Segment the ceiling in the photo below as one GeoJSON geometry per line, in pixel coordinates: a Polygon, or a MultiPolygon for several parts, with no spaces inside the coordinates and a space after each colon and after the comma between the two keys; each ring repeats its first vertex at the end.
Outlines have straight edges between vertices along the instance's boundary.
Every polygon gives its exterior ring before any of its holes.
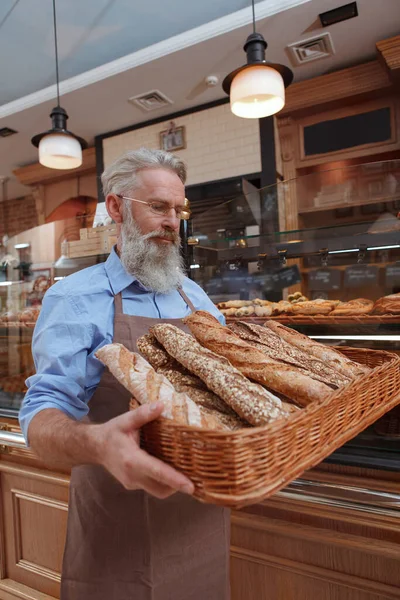
{"type": "MultiPolygon", "coordinates": [[[[60,79],[67,79],[111,61],[249,6],[248,0],[204,0],[200,2],[187,0],[135,0],[56,0],[56,5],[60,79]]],[[[8,81],[0,90],[0,106],[51,85],[55,79],[54,46],[52,0],[0,0],[0,56],[7,56],[8,60],[0,63],[0,81],[8,81]]]]}
{"type": "MultiPolygon", "coordinates": [[[[242,46],[251,29],[251,11],[248,0],[191,0],[147,0],[141,3],[125,0],[57,0],[62,105],[70,115],[69,128],[92,143],[95,135],[162,116],[224,97],[220,84],[212,88],[205,86],[204,77],[215,74],[219,79],[245,61],[242,46]],[[147,113],[129,103],[128,98],[157,88],[173,101],[172,106],[147,113]]],[[[6,82],[0,89],[0,127],[10,127],[18,131],[17,135],[0,139],[0,177],[8,176],[8,199],[28,194],[30,190],[17,182],[11,171],[19,166],[37,161],[37,151],[30,143],[31,136],[50,127],[49,113],[55,104],[54,59],[51,0],[2,0],[0,4],[0,56],[8,58],[0,63],[1,81],[6,82]]],[[[347,0],[260,0],[256,5],[257,30],[268,40],[267,60],[291,65],[297,81],[326,73],[374,58],[376,54],[375,42],[399,34],[399,0],[386,0],[382,11],[382,3],[369,0],[357,0],[359,17],[322,29],[318,17],[319,13],[342,5],[347,0]],[[335,55],[296,67],[290,64],[286,48],[289,44],[330,31],[335,49],[335,55]]]]}

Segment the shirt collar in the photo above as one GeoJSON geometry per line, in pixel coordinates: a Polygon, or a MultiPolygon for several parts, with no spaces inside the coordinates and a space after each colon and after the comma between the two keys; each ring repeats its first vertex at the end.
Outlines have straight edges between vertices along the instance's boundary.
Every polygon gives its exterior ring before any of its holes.
{"type": "Polygon", "coordinates": [[[108,277],[113,294],[116,295],[133,283],[138,281],[135,277],[127,272],[123,266],[116,252],[115,247],[114,246],[111,252],[105,263],[105,270],[108,277]]]}

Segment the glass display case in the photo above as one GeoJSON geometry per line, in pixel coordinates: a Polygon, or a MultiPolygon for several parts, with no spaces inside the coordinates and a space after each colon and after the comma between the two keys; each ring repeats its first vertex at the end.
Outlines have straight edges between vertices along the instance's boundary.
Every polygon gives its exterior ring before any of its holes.
{"type": "MultiPolygon", "coordinates": [[[[224,312],[228,323],[237,319],[261,324],[270,317],[326,344],[338,346],[356,346],[400,353],[400,161],[386,161],[309,174],[231,199],[203,212],[196,206],[196,213],[190,224],[187,258],[191,276],[224,312]],[[286,231],[284,227],[290,208],[295,204],[299,207],[298,219],[299,229],[286,231]],[[281,232],[274,230],[273,225],[277,220],[282,224],[281,232]]],[[[400,465],[400,409],[396,408],[328,459],[345,464],[397,469],[400,465]]]]}
{"type": "MultiPolygon", "coordinates": [[[[192,219],[184,224],[183,245],[189,276],[201,286],[215,303],[225,307],[227,321],[239,319],[262,323],[268,318],[276,319],[324,343],[339,346],[348,345],[400,352],[400,161],[387,161],[308,174],[259,190],[251,184],[241,186],[239,195],[219,198],[212,207],[208,198],[192,198],[192,219]],[[287,230],[285,223],[298,222],[298,229],[287,230]],[[380,304],[375,301],[386,296],[394,297],[380,304]],[[332,301],[331,310],[326,309],[326,301],[332,301]],[[294,205],[299,211],[293,214],[294,205]]],[[[56,280],[76,271],[105,260],[115,240],[114,225],[85,229],[78,217],[75,223],[70,219],[40,226],[3,240],[0,246],[0,412],[2,416],[16,417],[25,392],[25,380],[34,370],[31,347],[32,334],[44,293],[56,280]]],[[[327,459],[339,463],[391,469],[400,467],[400,411],[395,409],[327,459]]]]}

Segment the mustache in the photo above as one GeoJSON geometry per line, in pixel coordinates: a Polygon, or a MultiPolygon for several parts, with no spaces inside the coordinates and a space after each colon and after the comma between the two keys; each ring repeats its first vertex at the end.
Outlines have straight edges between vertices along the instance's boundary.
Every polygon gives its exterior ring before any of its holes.
{"type": "Polygon", "coordinates": [[[159,237],[170,240],[176,244],[180,244],[180,237],[178,233],[173,231],[165,230],[159,229],[161,230],[156,230],[142,236],[143,239],[145,240],[153,238],[157,238],[159,237]]]}

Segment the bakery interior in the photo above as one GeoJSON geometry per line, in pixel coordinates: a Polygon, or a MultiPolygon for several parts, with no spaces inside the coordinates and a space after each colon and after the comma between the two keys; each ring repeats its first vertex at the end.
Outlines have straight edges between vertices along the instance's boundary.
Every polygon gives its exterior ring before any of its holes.
{"type": "MultiPolygon", "coordinates": [[[[60,574],[67,519],[69,472],[48,470],[24,443],[17,414],[25,393],[25,379],[35,372],[30,343],[44,294],[57,281],[77,271],[106,260],[116,240],[115,226],[107,215],[99,177],[106,166],[125,151],[143,146],[173,150],[187,162],[189,176],[186,189],[189,218],[181,223],[182,250],[188,275],[199,284],[225,315],[228,324],[278,322],[329,347],[351,349],[349,354],[371,350],[400,354],[400,10],[398,0],[343,2],[339,0],[259,0],[252,4],[246,0],[205,0],[201,3],[153,0],[143,4],[114,0],[57,0],[57,43],[54,47],[53,2],[44,0],[34,8],[30,0],[3,0],[0,7],[0,70],[4,84],[0,90],[0,478],[2,534],[0,538],[0,600],[52,600],[60,597],[60,574]],[[243,45],[254,29],[267,40],[266,61],[291,69],[294,78],[286,88],[283,108],[268,117],[248,118],[232,113],[229,94],[222,88],[225,77],[246,62],[243,45]],[[68,113],[68,127],[82,156],[73,168],[44,166],[43,149],[30,140],[65,122],[65,113],[52,112],[56,104],[68,113]]],[[[364,429],[346,433],[341,443],[266,499],[231,511],[231,600],[311,600],[371,600],[400,598],[400,409],[392,389],[390,411],[386,406],[364,429]]]]}

